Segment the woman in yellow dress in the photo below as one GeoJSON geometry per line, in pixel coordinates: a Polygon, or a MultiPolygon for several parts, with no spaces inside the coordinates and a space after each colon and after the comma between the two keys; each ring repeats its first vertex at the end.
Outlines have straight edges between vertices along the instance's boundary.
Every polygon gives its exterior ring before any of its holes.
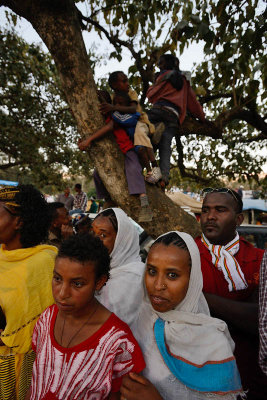
{"type": "Polygon", "coordinates": [[[18,185],[20,186],[0,189],[0,308],[1,319],[0,340],[0,400],[20,400],[24,398],[30,383],[32,366],[34,359],[34,354],[31,348],[31,339],[34,326],[39,316],[45,308],[53,304],[51,285],[52,275],[57,249],[53,246],[41,244],[46,239],[50,223],[48,206],[42,194],[31,185],[18,185]]]}

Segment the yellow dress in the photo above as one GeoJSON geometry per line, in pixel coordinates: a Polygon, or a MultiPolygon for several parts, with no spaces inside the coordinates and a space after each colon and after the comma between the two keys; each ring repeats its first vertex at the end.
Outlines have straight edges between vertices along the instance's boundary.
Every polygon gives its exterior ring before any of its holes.
{"type": "Polygon", "coordinates": [[[54,303],[51,286],[52,276],[57,250],[54,246],[46,245],[39,245],[34,247],[7,251],[4,244],[0,247],[0,305],[6,318],[6,326],[0,337],[4,345],[0,346],[0,400],[20,400],[24,398],[30,384],[31,378],[31,371],[34,358],[34,354],[31,348],[31,340],[34,326],[40,314],[49,306],[54,303]]]}

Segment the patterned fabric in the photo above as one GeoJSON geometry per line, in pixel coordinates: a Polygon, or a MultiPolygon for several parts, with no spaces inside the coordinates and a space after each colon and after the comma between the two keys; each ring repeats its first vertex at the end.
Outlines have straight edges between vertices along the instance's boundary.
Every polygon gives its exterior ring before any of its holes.
{"type": "Polygon", "coordinates": [[[234,256],[239,250],[239,237],[238,232],[234,239],[225,246],[211,244],[202,232],[201,239],[202,243],[208,248],[211,254],[212,258],[212,262],[215,267],[219,270],[223,272],[224,277],[228,284],[228,288],[230,292],[235,291],[246,289],[248,286],[243,273],[237,261],[234,256]]]}
{"type": "Polygon", "coordinates": [[[34,354],[31,348],[31,339],[34,326],[39,316],[46,307],[53,304],[54,300],[52,295],[51,284],[53,268],[57,250],[54,246],[40,245],[34,247],[12,250],[8,251],[3,243],[0,250],[0,306],[4,313],[6,320],[6,325],[1,335],[1,339],[5,345],[0,345],[0,400],[24,400],[25,395],[30,383],[31,372],[34,354]]]}
{"type": "Polygon", "coordinates": [[[83,192],[79,192],[81,193],[77,193],[74,198],[73,209],[80,209],[84,212],[86,211],[87,207],[87,200],[88,202],[87,195],[83,192]]]}
{"type": "Polygon", "coordinates": [[[7,188],[0,189],[0,201],[1,201],[5,202],[5,206],[13,213],[14,213],[18,212],[20,208],[20,204],[17,203],[15,198],[17,193],[19,193],[19,189],[16,187],[5,187],[7,188]]]}
{"type": "Polygon", "coordinates": [[[267,251],[266,249],[261,264],[260,275],[259,298],[259,328],[260,342],[259,363],[261,368],[263,372],[267,375],[267,251]]]}
{"type": "Polygon", "coordinates": [[[54,337],[54,327],[58,310],[54,304],[44,312],[37,323],[33,334],[32,345],[36,355],[36,360],[33,368],[31,400],[48,399],[66,400],[71,399],[95,400],[106,399],[110,392],[118,392],[121,385],[122,377],[129,372],[140,372],[144,369],[145,365],[141,351],[128,326],[112,314],[97,332],[83,342],[71,348],[63,348],[56,341],[54,337]]]}

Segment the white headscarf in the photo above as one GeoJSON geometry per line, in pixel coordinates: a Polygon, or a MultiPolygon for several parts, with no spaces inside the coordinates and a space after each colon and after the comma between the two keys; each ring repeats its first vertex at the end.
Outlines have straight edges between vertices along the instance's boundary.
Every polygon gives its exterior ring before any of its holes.
{"type": "MultiPolygon", "coordinates": [[[[188,290],[186,295],[182,302],[173,310],[163,313],[155,311],[151,305],[146,290],[138,318],[134,328],[134,333],[142,348],[148,368],[143,372],[148,378],[157,381],[161,379],[159,374],[165,374],[156,361],[163,360],[158,357],[159,350],[158,350],[153,331],[155,322],[160,318],[165,323],[164,332],[164,339],[169,352],[178,359],[184,361],[186,365],[200,366],[207,364],[220,364],[229,359],[234,359],[233,355],[234,343],[231,338],[226,324],[224,321],[211,317],[209,311],[207,303],[202,292],[203,284],[199,251],[195,242],[191,236],[186,233],[173,231],[184,240],[189,251],[192,263],[188,290]],[[149,362],[150,358],[154,363],[149,362]]],[[[194,390],[198,390],[197,385],[194,386],[189,375],[188,381],[176,377],[187,386],[194,390]]],[[[159,237],[162,237],[173,232],[169,232],[159,237]]]]}
{"type": "Polygon", "coordinates": [[[124,211],[118,208],[112,208],[116,216],[118,225],[118,229],[113,249],[110,255],[111,259],[111,263],[110,278],[97,297],[101,303],[130,326],[135,319],[143,297],[142,278],[144,271],[144,265],[140,257],[139,236],[136,228],[124,211]]]}

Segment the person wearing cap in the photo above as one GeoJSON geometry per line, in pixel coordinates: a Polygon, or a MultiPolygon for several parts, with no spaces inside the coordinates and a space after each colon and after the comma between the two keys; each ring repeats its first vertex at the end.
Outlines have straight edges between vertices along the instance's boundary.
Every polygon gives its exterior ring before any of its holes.
{"type": "Polygon", "coordinates": [[[263,400],[267,389],[267,382],[258,365],[258,290],[260,265],[263,255],[263,250],[254,247],[237,233],[236,227],[242,224],[244,218],[242,213],[243,203],[238,193],[228,188],[204,189],[205,196],[203,202],[200,220],[202,231],[202,235],[196,239],[201,258],[201,266],[203,277],[203,291],[208,302],[212,315],[227,321],[231,335],[236,343],[235,353],[244,389],[248,389],[248,400],[263,400]]]}
{"type": "Polygon", "coordinates": [[[57,249],[53,246],[42,244],[47,238],[50,221],[49,209],[44,197],[38,190],[31,185],[18,185],[20,186],[0,189],[0,280],[0,308],[2,316],[0,334],[0,399],[7,399],[18,400],[23,399],[30,385],[31,371],[34,358],[34,354],[31,348],[31,339],[34,326],[40,314],[54,302],[51,287],[52,276],[57,249]]]}
{"type": "Polygon", "coordinates": [[[90,205],[89,213],[97,213],[98,209],[98,204],[96,202],[96,198],[93,196],[90,197],[91,203],[91,207],[90,205]]]}

